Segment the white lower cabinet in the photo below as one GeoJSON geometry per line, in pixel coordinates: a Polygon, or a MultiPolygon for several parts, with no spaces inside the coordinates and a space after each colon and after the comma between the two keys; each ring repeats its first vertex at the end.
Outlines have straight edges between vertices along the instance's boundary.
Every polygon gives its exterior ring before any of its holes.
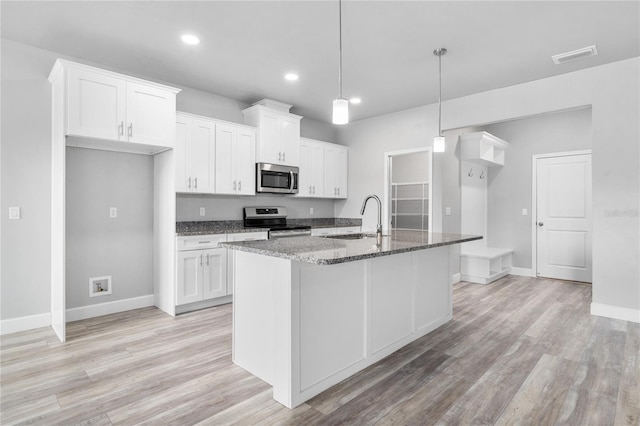
{"type": "Polygon", "coordinates": [[[218,243],[226,241],[226,234],[191,237],[178,237],[176,293],[176,306],[221,297],[227,295],[227,249],[218,247],[218,243]]]}
{"type": "Polygon", "coordinates": [[[184,251],[177,254],[178,262],[177,269],[178,273],[177,288],[177,295],[176,299],[178,305],[196,302],[208,299],[225,296],[227,291],[226,287],[227,267],[227,250],[223,248],[216,249],[184,251]]]}
{"type": "MultiPolygon", "coordinates": [[[[178,237],[177,246],[176,306],[222,298],[233,294],[233,251],[218,246],[219,243],[229,241],[245,241],[264,240],[268,239],[268,232],[248,232],[178,237]]],[[[230,302],[230,297],[211,304],[206,306],[230,302]]],[[[195,308],[207,307],[200,304],[195,308]]],[[[185,312],[194,308],[186,307],[185,312]]]]}

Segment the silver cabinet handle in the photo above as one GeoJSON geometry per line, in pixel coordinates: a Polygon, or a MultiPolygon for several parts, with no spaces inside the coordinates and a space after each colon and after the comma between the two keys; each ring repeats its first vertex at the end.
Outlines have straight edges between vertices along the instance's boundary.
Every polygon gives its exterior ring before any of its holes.
{"type": "Polygon", "coordinates": [[[286,152],[283,152],[282,157],[283,157],[282,160],[284,162],[286,162],[286,152]]]}
{"type": "Polygon", "coordinates": [[[188,187],[190,190],[191,186],[191,177],[189,177],[188,180],[188,187]]]}
{"type": "Polygon", "coordinates": [[[545,224],[542,222],[538,222],[538,226],[541,227],[545,224]]]}
{"type": "Polygon", "coordinates": [[[280,152],[278,152],[278,161],[282,161],[282,153],[280,152]]]}
{"type": "Polygon", "coordinates": [[[203,254],[201,254],[200,257],[200,266],[203,266],[203,254]]]}
{"type": "Polygon", "coordinates": [[[233,190],[236,191],[237,185],[236,186],[236,182],[234,179],[233,184],[233,190]]]}
{"type": "Polygon", "coordinates": [[[207,266],[211,265],[210,264],[209,257],[211,255],[207,254],[207,266]]]}
{"type": "Polygon", "coordinates": [[[122,136],[124,135],[124,122],[121,121],[120,125],[118,126],[119,128],[119,135],[122,136]]]}
{"type": "Polygon", "coordinates": [[[211,243],[211,241],[198,241],[198,244],[206,244],[211,243]]]}
{"type": "Polygon", "coordinates": [[[238,191],[241,191],[241,181],[242,180],[238,181],[238,191]]]}
{"type": "Polygon", "coordinates": [[[130,123],[130,124],[128,128],[128,136],[131,137],[133,136],[133,132],[132,129],[133,123],[130,123]]]}
{"type": "Polygon", "coordinates": [[[197,189],[198,185],[198,179],[196,176],[194,179],[194,188],[197,189]]]}
{"type": "Polygon", "coordinates": [[[309,188],[309,192],[311,195],[312,191],[312,185],[310,185],[309,188]]]}
{"type": "Polygon", "coordinates": [[[340,195],[340,189],[338,186],[337,191],[338,195],[340,195]]]}
{"type": "Polygon", "coordinates": [[[313,186],[313,194],[317,193],[316,192],[316,189],[314,184],[313,186]]]}

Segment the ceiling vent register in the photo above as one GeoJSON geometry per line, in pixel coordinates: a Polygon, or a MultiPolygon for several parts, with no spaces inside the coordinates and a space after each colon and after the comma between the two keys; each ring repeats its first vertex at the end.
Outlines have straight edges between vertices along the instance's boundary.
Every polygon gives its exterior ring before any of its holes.
{"type": "Polygon", "coordinates": [[[555,64],[561,64],[570,61],[592,56],[598,55],[596,44],[591,46],[587,47],[568,52],[555,55],[552,56],[552,59],[555,64]]]}

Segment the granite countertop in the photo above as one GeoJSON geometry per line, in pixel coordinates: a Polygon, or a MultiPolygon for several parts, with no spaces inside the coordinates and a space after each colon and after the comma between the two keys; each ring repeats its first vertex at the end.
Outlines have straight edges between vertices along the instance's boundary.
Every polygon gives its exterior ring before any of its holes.
{"type": "MultiPolygon", "coordinates": [[[[198,221],[176,222],[176,236],[183,236],[205,235],[227,233],[262,232],[268,230],[264,228],[245,228],[242,220],[227,220],[223,221],[198,221]]],[[[287,225],[306,226],[310,226],[313,228],[342,227],[361,226],[361,219],[341,218],[312,218],[308,219],[287,219],[287,225]]]]}
{"type": "Polygon", "coordinates": [[[396,231],[389,235],[383,236],[382,244],[377,247],[375,234],[368,238],[362,239],[343,239],[319,237],[293,237],[259,241],[228,243],[221,243],[220,245],[231,249],[287,259],[313,264],[328,265],[354,261],[370,258],[449,245],[481,239],[481,236],[440,233],[433,233],[425,231],[396,231]]]}

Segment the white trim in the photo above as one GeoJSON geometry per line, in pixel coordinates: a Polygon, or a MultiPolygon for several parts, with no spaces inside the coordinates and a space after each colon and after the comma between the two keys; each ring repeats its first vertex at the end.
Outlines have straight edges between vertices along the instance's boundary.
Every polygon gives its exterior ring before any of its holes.
{"type": "Polygon", "coordinates": [[[532,252],[532,270],[533,276],[537,277],[537,229],[536,225],[537,221],[537,161],[538,159],[559,157],[568,156],[592,154],[592,149],[582,150],[563,152],[540,154],[536,154],[532,155],[531,180],[532,189],[531,196],[532,197],[531,204],[531,216],[533,220],[531,223],[532,228],[531,230],[532,236],[531,240],[532,252]]]}
{"type": "Polygon", "coordinates": [[[527,277],[534,277],[536,276],[533,269],[531,268],[526,268],[512,267],[510,273],[510,275],[522,276],[527,277]]]}
{"type": "Polygon", "coordinates": [[[143,296],[109,302],[68,309],[66,311],[66,321],[69,322],[121,312],[146,307],[154,306],[154,297],[152,294],[143,296]]]}
{"type": "Polygon", "coordinates": [[[390,196],[389,192],[390,184],[390,169],[391,165],[390,158],[393,156],[410,154],[415,153],[426,152],[428,157],[429,177],[429,196],[428,229],[431,233],[433,229],[433,156],[431,147],[420,147],[416,148],[385,152],[383,158],[384,158],[383,171],[384,169],[383,200],[382,218],[383,232],[385,233],[389,232],[389,202],[390,196]]]}
{"type": "Polygon", "coordinates": [[[43,313],[29,316],[7,319],[0,321],[0,335],[2,335],[24,331],[39,328],[51,326],[51,313],[43,313]]]}
{"type": "Polygon", "coordinates": [[[455,273],[454,275],[453,273],[451,280],[451,284],[455,284],[461,282],[461,274],[459,273],[455,273]]]}
{"type": "Polygon", "coordinates": [[[627,321],[636,323],[640,323],[640,310],[638,309],[627,308],[604,304],[598,303],[591,303],[590,308],[590,313],[593,315],[627,321]]]}

